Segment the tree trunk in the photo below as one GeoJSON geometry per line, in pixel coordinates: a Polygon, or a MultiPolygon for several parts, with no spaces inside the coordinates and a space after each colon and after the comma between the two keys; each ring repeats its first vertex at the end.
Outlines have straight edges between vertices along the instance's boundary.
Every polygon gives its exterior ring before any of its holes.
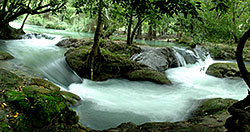
{"type": "Polygon", "coordinates": [[[141,39],[142,33],[142,26],[141,24],[138,28],[136,37],[134,38],[138,39],[141,39]]]}
{"type": "Polygon", "coordinates": [[[127,44],[130,45],[131,43],[131,31],[133,22],[133,18],[132,13],[130,15],[128,28],[127,39],[127,44]]]}
{"type": "Polygon", "coordinates": [[[139,18],[137,23],[134,29],[133,30],[133,31],[130,38],[131,39],[130,42],[130,46],[132,44],[137,30],[140,26],[144,20],[142,20],[139,18]]]}
{"type": "Polygon", "coordinates": [[[20,29],[23,30],[23,28],[27,19],[30,14],[27,14],[24,20],[23,21],[22,25],[20,29]]]}
{"type": "Polygon", "coordinates": [[[153,38],[156,39],[157,35],[156,29],[156,25],[155,23],[153,27],[152,34],[153,38]]]}
{"type": "Polygon", "coordinates": [[[250,36],[250,27],[246,33],[245,31],[245,33],[242,38],[241,38],[239,43],[237,47],[236,58],[238,65],[240,71],[244,80],[249,88],[250,88],[250,76],[247,70],[243,60],[243,51],[245,44],[247,40],[250,36]]]}
{"type": "Polygon", "coordinates": [[[152,30],[152,26],[150,24],[148,34],[148,39],[151,40],[152,40],[152,33],[153,35],[152,30]]]}
{"type": "Polygon", "coordinates": [[[98,16],[97,25],[94,37],[94,43],[92,49],[90,53],[90,59],[89,63],[90,61],[91,73],[91,80],[95,80],[94,75],[95,71],[97,71],[96,68],[97,70],[96,61],[99,57],[100,59],[101,53],[100,54],[99,39],[100,41],[103,25],[102,13],[103,5],[103,0],[101,0],[99,1],[98,16]]]}
{"type": "MultiPolygon", "coordinates": [[[[225,126],[228,130],[228,132],[249,132],[250,130],[249,126],[250,118],[250,112],[249,108],[250,104],[250,91],[248,88],[248,96],[242,100],[239,101],[235,103],[230,107],[229,107],[228,111],[232,116],[228,118],[225,124],[225,126]]],[[[248,30],[243,36],[240,40],[239,45],[238,43],[236,54],[236,58],[240,72],[242,76],[248,87],[249,89],[250,87],[250,76],[245,66],[243,58],[243,50],[246,42],[249,37],[250,39],[250,27],[248,30]]]]}

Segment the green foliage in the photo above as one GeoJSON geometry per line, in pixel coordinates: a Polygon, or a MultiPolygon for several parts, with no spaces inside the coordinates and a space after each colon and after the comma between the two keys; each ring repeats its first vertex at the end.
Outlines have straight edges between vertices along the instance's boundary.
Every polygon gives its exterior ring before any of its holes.
{"type": "Polygon", "coordinates": [[[1,20],[0,18],[0,27],[2,28],[1,26],[5,26],[10,22],[15,20],[22,15],[27,14],[32,14],[30,15],[39,14],[50,12],[60,11],[60,9],[62,9],[67,1],[68,0],[49,0],[45,1],[41,0],[37,1],[38,0],[10,0],[12,1],[6,0],[2,0],[4,1],[0,3],[0,10],[1,8],[0,14],[1,20]]]}

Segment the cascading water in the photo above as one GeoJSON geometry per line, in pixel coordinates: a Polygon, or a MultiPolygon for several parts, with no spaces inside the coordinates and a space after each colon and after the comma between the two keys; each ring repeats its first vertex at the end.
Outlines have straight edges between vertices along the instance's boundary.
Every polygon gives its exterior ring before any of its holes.
{"type": "Polygon", "coordinates": [[[55,45],[60,39],[55,38],[54,40],[38,39],[13,40],[5,41],[0,41],[0,48],[10,53],[15,57],[15,61],[17,64],[26,66],[39,73],[51,81],[80,96],[83,101],[81,105],[74,108],[80,117],[80,122],[86,126],[95,129],[105,129],[115,127],[124,122],[132,122],[137,124],[141,124],[146,122],[165,121],[177,121],[184,120],[189,116],[190,112],[198,106],[198,100],[220,97],[222,98],[243,99],[247,94],[247,87],[242,80],[221,79],[207,75],[205,73],[206,68],[215,61],[208,57],[205,61],[197,61],[197,59],[187,59],[187,54],[198,56],[199,53],[195,53],[178,48],[175,52],[178,52],[177,58],[183,58],[179,60],[182,67],[168,69],[165,73],[168,78],[173,82],[173,86],[164,85],[160,85],[145,81],[130,81],[123,79],[112,79],[101,82],[95,82],[85,79],[80,83],[81,81],[67,65],[63,55],[66,50],[56,47],[55,45]]]}
{"type": "Polygon", "coordinates": [[[30,39],[14,40],[10,40],[0,41],[1,46],[0,48],[8,52],[14,56],[16,58],[12,61],[15,61],[17,65],[19,65],[31,68],[34,72],[38,72],[39,73],[44,77],[57,84],[65,88],[67,88],[71,83],[76,82],[82,82],[82,79],[77,76],[70,68],[66,63],[64,56],[65,49],[59,48],[55,45],[55,44],[62,39],[58,38],[57,38],[53,40],[49,40],[44,38],[36,39],[38,38],[28,38],[30,39]]]}

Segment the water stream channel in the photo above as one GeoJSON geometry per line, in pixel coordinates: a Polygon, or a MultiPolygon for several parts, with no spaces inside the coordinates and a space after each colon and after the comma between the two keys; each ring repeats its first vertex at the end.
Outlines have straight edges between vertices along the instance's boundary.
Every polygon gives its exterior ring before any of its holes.
{"type": "MultiPolygon", "coordinates": [[[[65,31],[40,29],[40,27],[25,26],[26,31],[37,31],[57,34],[53,40],[44,39],[44,38],[39,39],[35,38],[31,39],[11,40],[0,40],[0,49],[7,51],[15,57],[14,61],[17,65],[21,65],[30,68],[30,70],[38,73],[52,82],[60,86],[63,90],[67,90],[80,96],[83,100],[81,105],[73,108],[77,112],[80,117],[80,122],[86,126],[95,129],[105,129],[115,127],[124,122],[132,122],[136,124],[141,124],[147,122],[158,122],[169,121],[173,122],[187,119],[191,111],[195,109],[198,105],[199,100],[219,97],[223,98],[242,99],[247,95],[247,87],[242,80],[221,79],[204,74],[206,69],[211,64],[217,62],[209,57],[207,57],[205,61],[200,61],[194,64],[188,64],[184,66],[176,68],[172,68],[165,71],[167,77],[173,82],[173,86],[155,84],[155,83],[144,81],[129,81],[125,79],[112,79],[101,82],[93,82],[87,79],[79,78],[68,66],[64,58],[65,50],[54,45],[62,39],[62,36],[69,36],[68,34],[64,34],[65,31]]],[[[85,38],[92,37],[90,34],[86,34],[85,38]]],[[[84,33],[79,36],[84,38],[84,33]]]]}

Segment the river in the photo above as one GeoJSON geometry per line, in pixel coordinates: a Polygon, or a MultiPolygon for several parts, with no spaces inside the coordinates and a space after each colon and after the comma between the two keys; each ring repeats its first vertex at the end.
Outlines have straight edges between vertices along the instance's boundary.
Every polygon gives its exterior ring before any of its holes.
{"type": "MultiPolygon", "coordinates": [[[[80,118],[80,122],[84,125],[91,128],[100,130],[115,127],[124,122],[132,122],[136,124],[141,124],[147,122],[158,122],[169,121],[171,122],[184,120],[188,118],[191,111],[195,109],[198,105],[199,100],[219,97],[222,98],[243,99],[247,94],[247,87],[242,79],[238,80],[222,79],[210,76],[205,74],[206,68],[213,63],[219,62],[207,57],[205,61],[200,61],[194,64],[188,64],[181,67],[168,69],[165,73],[168,78],[173,82],[173,86],[155,84],[151,82],[143,81],[131,81],[124,79],[110,79],[106,81],[96,82],[83,78],[79,78],[68,66],[64,58],[65,49],[55,46],[55,44],[61,40],[63,36],[71,36],[68,34],[73,34],[73,36],[80,33],[74,33],[57,30],[48,29],[44,29],[40,27],[27,25],[24,30],[32,32],[35,31],[42,33],[54,34],[55,39],[51,40],[42,38],[40,39],[35,38],[31,39],[11,40],[0,40],[0,49],[7,51],[12,54],[15,58],[13,62],[20,66],[27,67],[31,70],[39,74],[62,88],[62,90],[67,90],[80,96],[83,100],[81,105],[73,108],[78,114],[80,118]]],[[[77,37],[89,38],[94,36],[90,34],[81,34],[77,37]]],[[[153,44],[157,44],[156,40],[153,44]]],[[[161,46],[164,42],[160,42],[161,46]]]]}

